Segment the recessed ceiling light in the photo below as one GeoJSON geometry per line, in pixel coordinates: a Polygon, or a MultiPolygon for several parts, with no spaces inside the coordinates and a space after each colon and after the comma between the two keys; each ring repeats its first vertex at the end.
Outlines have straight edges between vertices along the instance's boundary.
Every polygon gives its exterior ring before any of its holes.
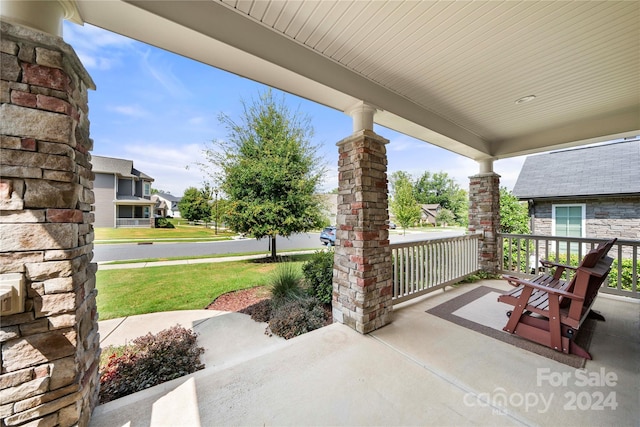
{"type": "Polygon", "coordinates": [[[515,104],[521,104],[529,102],[534,100],[537,97],[534,95],[530,95],[517,99],[515,102],[515,104]]]}

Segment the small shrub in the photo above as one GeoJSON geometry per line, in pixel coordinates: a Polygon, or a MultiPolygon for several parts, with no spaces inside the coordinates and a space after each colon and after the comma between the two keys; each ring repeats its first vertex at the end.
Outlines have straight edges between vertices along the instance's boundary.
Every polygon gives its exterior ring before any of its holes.
{"type": "MultiPolygon", "coordinates": [[[[633,259],[622,259],[621,272],[621,289],[631,291],[633,282],[633,259]]],[[[618,261],[616,258],[613,262],[611,270],[608,277],[609,284],[607,285],[616,289],[618,281],[618,261]]],[[[640,272],[640,264],[636,264],[636,272],[640,272]]]]}
{"type": "Polygon", "coordinates": [[[249,306],[239,311],[241,313],[250,315],[252,319],[257,322],[269,322],[271,317],[272,309],[272,304],[270,300],[266,299],[249,306]]]}
{"type": "Polygon", "coordinates": [[[327,319],[327,314],[322,304],[317,298],[311,297],[306,297],[287,301],[275,310],[269,323],[269,328],[271,332],[286,339],[288,339],[325,326],[327,319]]]}
{"type": "Polygon", "coordinates": [[[155,218],[155,228],[168,228],[170,229],[175,228],[174,224],[172,223],[166,218],[158,217],[160,218],[155,218]]]}
{"type": "MultiPolygon", "coordinates": [[[[632,259],[623,259],[621,267],[621,289],[630,291],[632,288],[633,264],[632,259]]],[[[608,287],[616,288],[618,281],[618,260],[614,259],[611,270],[608,276],[608,287]]],[[[555,254],[551,253],[549,259],[561,264],[567,264],[567,258],[566,254],[559,254],[557,260],[556,259],[555,254]]],[[[581,260],[577,254],[570,254],[568,265],[577,266],[580,264],[581,260]]],[[[638,265],[635,270],[640,272],[640,265],[638,265]]],[[[566,279],[566,271],[562,278],[566,279]]]]}
{"type": "Polygon", "coordinates": [[[501,279],[502,276],[498,274],[494,274],[481,270],[477,272],[468,276],[463,280],[462,279],[462,283],[473,283],[482,280],[486,280],[501,279]]]}
{"type": "Polygon", "coordinates": [[[310,260],[303,264],[302,271],[306,282],[309,287],[309,293],[325,304],[331,303],[333,287],[333,275],[334,251],[319,251],[313,254],[310,260]]]}
{"type": "Polygon", "coordinates": [[[295,264],[287,262],[278,264],[275,270],[271,282],[271,299],[273,307],[276,308],[288,301],[299,297],[303,295],[304,291],[301,285],[301,275],[299,270],[295,264]]]}
{"type": "Polygon", "coordinates": [[[204,368],[200,361],[200,356],[205,350],[201,347],[197,347],[196,343],[197,335],[192,331],[177,325],[155,335],[149,334],[135,339],[132,345],[127,347],[121,352],[111,353],[106,364],[101,370],[100,381],[100,403],[104,403],[173,379],[189,374],[204,368]]]}

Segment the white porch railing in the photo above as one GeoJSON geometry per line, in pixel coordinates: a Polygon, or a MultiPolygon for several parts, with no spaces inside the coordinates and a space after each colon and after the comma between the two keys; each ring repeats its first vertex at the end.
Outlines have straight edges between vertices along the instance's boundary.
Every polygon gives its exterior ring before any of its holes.
{"type": "Polygon", "coordinates": [[[478,257],[478,242],[480,234],[467,235],[414,242],[389,244],[392,251],[393,279],[393,303],[396,304],[458,282],[479,270],[478,257]]]}
{"type": "MultiPolygon", "coordinates": [[[[608,239],[578,238],[551,236],[508,234],[498,234],[499,259],[503,260],[501,267],[501,273],[515,274],[526,277],[545,270],[537,261],[542,259],[576,266],[588,251],[608,239]]],[[[612,270],[600,291],[636,298],[640,298],[638,275],[640,271],[640,241],[634,240],[618,240],[609,253],[614,259],[612,270]]]]}
{"type": "Polygon", "coordinates": [[[127,227],[132,228],[148,228],[153,226],[154,218],[116,218],[116,228],[123,228],[127,227]]]}

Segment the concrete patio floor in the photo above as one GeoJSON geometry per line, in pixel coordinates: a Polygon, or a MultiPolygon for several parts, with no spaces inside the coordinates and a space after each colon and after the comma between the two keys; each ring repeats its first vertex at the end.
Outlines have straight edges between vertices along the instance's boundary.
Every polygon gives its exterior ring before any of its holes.
{"type": "Polygon", "coordinates": [[[397,306],[393,323],[368,335],[361,335],[342,325],[335,324],[290,340],[263,336],[264,325],[247,323],[248,316],[235,313],[221,314],[194,322],[201,343],[207,350],[205,356],[207,368],[196,373],[97,407],[90,422],[92,427],[131,426],[298,425],[424,425],[443,426],[486,425],[639,426],[640,411],[640,302],[600,294],[595,306],[608,320],[598,323],[589,349],[594,359],[579,370],[470,330],[424,312],[481,285],[504,290],[510,286],[498,280],[458,286],[397,306]]]}

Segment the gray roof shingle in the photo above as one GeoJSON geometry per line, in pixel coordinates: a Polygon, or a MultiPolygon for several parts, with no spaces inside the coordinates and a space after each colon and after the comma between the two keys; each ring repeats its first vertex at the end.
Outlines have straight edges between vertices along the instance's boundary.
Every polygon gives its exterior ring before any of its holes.
{"type": "Polygon", "coordinates": [[[160,191],[156,194],[166,200],[173,202],[179,202],[181,201],[181,197],[179,197],[172,195],[168,193],[160,192],[160,191]]]}
{"type": "Polygon", "coordinates": [[[153,178],[134,168],[133,165],[133,161],[129,160],[94,155],[91,160],[93,172],[102,173],[109,173],[116,174],[123,177],[131,178],[135,177],[153,181],[153,178]]]}
{"type": "Polygon", "coordinates": [[[640,140],[631,141],[550,153],[527,157],[524,163],[513,190],[513,194],[520,199],[546,198],[580,196],[592,196],[626,194],[640,194],[640,140]]]}

